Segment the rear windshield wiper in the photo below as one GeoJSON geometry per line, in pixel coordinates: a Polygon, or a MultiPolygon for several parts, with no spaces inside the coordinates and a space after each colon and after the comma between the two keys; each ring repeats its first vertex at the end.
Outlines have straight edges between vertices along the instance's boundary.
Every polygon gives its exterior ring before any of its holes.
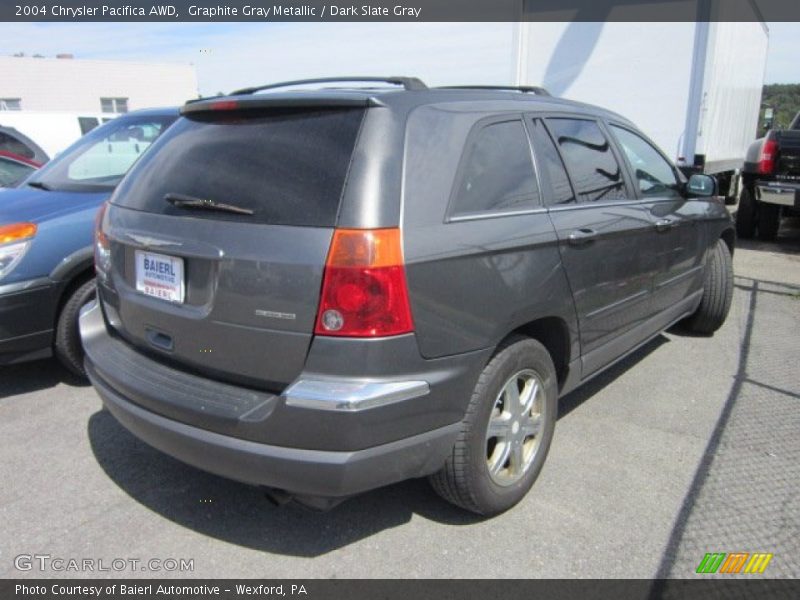
{"type": "Polygon", "coordinates": [[[54,189],[53,188],[46,184],[40,181],[33,181],[27,183],[28,186],[40,189],[47,191],[51,191],[54,189]]]}
{"type": "Polygon", "coordinates": [[[200,198],[174,193],[169,193],[165,195],[164,200],[177,207],[183,208],[213,210],[223,212],[227,212],[245,215],[253,215],[254,211],[249,209],[230,204],[217,202],[213,200],[200,198]]]}

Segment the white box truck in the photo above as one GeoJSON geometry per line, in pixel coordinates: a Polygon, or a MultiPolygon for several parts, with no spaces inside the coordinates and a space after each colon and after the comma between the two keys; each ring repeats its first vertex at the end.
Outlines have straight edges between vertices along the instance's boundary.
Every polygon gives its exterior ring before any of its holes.
{"type": "Polygon", "coordinates": [[[541,85],[553,95],[603,106],[630,119],[651,136],[658,145],[681,166],[692,167],[718,177],[721,193],[734,202],[739,190],[739,173],[749,146],[756,137],[768,43],[768,28],[762,21],[748,22],[688,22],[666,23],[586,22],[521,22],[516,25],[514,47],[517,85],[541,85]]]}

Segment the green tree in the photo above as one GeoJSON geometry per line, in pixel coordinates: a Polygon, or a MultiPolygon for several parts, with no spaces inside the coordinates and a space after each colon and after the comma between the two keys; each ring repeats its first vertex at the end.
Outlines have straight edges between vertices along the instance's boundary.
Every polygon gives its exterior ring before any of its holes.
{"type": "Polygon", "coordinates": [[[773,129],[784,129],[789,126],[797,113],[800,112],[800,84],[770,84],[763,87],[762,102],[758,130],[759,134],[764,133],[765,113],[766,108],[773,108],[773,129]]]}

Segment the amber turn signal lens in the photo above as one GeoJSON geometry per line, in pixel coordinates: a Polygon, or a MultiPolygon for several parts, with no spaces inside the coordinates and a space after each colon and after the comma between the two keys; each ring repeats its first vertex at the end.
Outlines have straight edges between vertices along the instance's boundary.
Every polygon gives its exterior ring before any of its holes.
{"type": "Polygon", "coordinates": [[[37,231],[37,225],[32,223],[17,223],[13,224],[0,226],[0,245],[33,237],[37,231]]]}
{"type": "Polygon", "coordinates": [[[395,228],[369,230],[339,229],[335,231],[328,257],[327,265],[335,267],[363,267],[376,268],[403,265],[400,230],[395,228]]]}

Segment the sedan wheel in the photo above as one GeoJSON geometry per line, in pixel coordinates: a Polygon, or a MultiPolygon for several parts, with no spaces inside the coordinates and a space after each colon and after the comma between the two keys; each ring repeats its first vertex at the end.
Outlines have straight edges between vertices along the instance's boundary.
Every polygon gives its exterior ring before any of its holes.
{"type": "Polygon", "coordinates": [[[546,348],[537,340],[514,335],[501,344],[480,375],[467,408],[460,432],[450,454],[441,470],[430,477],[431,485],[442,497],[456,505],[480,515],[497,514],[512,507],[524,497],[541,471],[552,439],[557,412],[558,381],[552,358],[546,348]]]}
{"type": "Polygon", "coordinates": [[[487,453],[487,465],[491,479],[497,484],[503,486],[512,485],[521,479],[531,466],[540,444],[541,438],[539,434],[543,420],[543,386],[536,373],[531,370],[523,370],[512,376],[504,385],[495,402],[486,433],[487,453]]]}

